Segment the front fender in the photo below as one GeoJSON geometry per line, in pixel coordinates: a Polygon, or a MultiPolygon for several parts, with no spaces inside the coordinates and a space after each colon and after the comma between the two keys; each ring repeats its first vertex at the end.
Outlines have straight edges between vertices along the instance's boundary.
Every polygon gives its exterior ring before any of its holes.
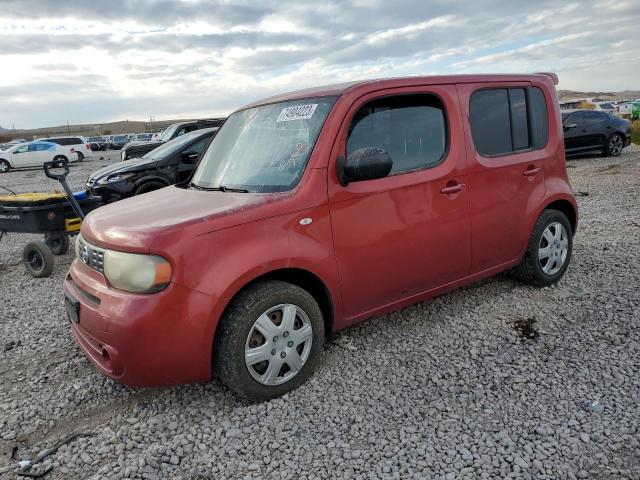
{"type": "Polygon", "coordinates": [[[313,274],[323,282],[330,296],[334,309],[334,322],[342,317],[342,305],[333,248],[328,204],[304,210],[289,213],[199,235],[191,235],[187,232],[179,232],[158,238],[151,248],[152,252],[169,259],[174,269],[173,282],[205,294],[211,299],[211,314],[208,330],[212,339],[219,320],[231,299],[244,287],[261,276],[280,269],[301,269],[313,274]],[[310,218],[313,222],[300,224],[302,218],[310,218]]]}

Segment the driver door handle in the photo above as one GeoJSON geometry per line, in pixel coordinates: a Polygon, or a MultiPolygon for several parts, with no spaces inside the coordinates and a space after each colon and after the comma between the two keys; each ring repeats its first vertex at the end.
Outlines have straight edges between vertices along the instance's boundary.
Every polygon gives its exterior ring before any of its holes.
{"type": "Polygon", "coordinates": [[[523,175],[527,177],[531,177],[536,175],[539,173],[541,169],[538,167],[528,167],[523,173],[523,175]]]}
{"type": "Polygon", "coordinates": [[[457,183],[455,184],[449,184],[441,189],[441,193],[446,195],[450,195],[461,192],[466,188],[465,184],[457,183]]]}

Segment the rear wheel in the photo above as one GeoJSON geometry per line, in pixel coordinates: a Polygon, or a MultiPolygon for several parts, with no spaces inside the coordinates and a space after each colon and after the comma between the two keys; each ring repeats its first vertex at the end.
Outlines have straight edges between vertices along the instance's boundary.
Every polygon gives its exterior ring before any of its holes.
{"type": "Polygon", "coordinates": [[[138,195],[146,193],[166,187],[167,185],[161,182],[155,181],[149,181],[151,182],[146,182],[141,185],[136,189],[135,194],[136,195],[138,195]]]}
{"type": "Polygon", "coordinates": [[[514,272],[519,278],[528,283],[538,286],[546,286],[556,283],[565,272],[570,262],[572,251],[572,231],[571,226],[566,216],[558,210],[549,209],[543,211],[534,226],[525,255],[521,263],[514,272]]]}
{"type": "Polygon", "coordinates": [[[239,395],[255,401],[267,400],[284,394],[300,386],[313,372],[324,343],[324,325],[321,311],[315,299],[305,290],[295,285],[280,281],[267,281],[250,286],[234,299],[221,319],[214,343],[213,362],[213,373],[229,388],[239,395]]]}
{"type": "Polygon", "coordinates": [[[47,277],[51,275],[55,264],[55,260],[53,254],[44,242],[29,242],[23,249],[23,262],[27,271],[35,278],[47,277]]]}
{"type": "Polygon", "coordinates": [[[58,162],[59,161],[68,161],[67,157],[63,155],[58,155],[54,157],[53,160],[54,161],[58,162]]]}
{"type": "Polygon", "coordinates": [[[68,235],[56,233],[50,234],[45,234],[45,243],[49,248],[54,255],[63,255],[67,253],[70,245],[70,241],[68,235]]]}
{"type": "Polygon", "coordinates": [[[76,151],[78,157],[78,161],[80,162],[84,160],[85,157],[84,154],[78,151],[76,151]]]}
{"type": "Polygon", "coordinates": [[[605,150],[606,156],[619,156],[623,150],[624,140],[621,134],[615,133],[609,137],[605,150]]]}
{"type": "Polygon", "coordinates": [[[5,160],[0,160],[0,173],[4,173],[9,171],[11,167],[10,166],[9,162],[5,160]]]}

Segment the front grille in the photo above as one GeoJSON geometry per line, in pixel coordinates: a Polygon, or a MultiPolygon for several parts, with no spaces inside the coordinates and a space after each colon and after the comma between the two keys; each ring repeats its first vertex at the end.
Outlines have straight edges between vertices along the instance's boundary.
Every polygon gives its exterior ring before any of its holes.
{"type": "Polygon", "coordinates": [[[91,268],[101,273],[104,273],[104,258],[105,250],[95,246],[87,242],[80,236],[79,241],[78,257],[80,261],[84,263],[91,268]]]}

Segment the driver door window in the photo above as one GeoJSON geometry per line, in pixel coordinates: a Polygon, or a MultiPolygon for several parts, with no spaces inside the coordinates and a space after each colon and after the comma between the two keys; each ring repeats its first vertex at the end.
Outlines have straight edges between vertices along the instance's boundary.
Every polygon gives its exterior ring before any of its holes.
{"type": "Polygon", "coordinates": [[[434,95],[405,95],[378,99],[365,105],[359,109],[352,121],[347,143],[347,156],[358,149],[366,147],[376,147],[384,149],[393,160],[391,175],[437,166],[444,157],[447,142],[446,121],[442,103],[434,95]]]}

